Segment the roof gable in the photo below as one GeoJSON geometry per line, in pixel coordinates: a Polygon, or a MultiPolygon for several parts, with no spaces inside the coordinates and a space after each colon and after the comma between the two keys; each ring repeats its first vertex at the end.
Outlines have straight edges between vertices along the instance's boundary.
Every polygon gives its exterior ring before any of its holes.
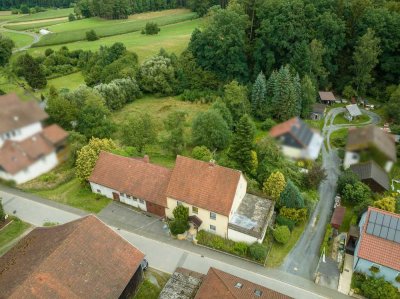
{"type": "Polygon", "coordinates": [[[192,205],[227,216],[229,215],[239,182],[241,175],[240,171],[201,161],[177,155],[176,161],[166,193],[167,197],[186,202],[192,205]]]}
{"type": "Polygon", "coordinates": [[[19,241],[17,245],[0,258],[0,285],[2,285],[2,295],[11,298],[27,298],[31,297],[50,298],[117,298],[123,291],[142,261],[144,254],[131,245],[92,214],[83,218],[59,226],[35,229],[25,237],[19,241]]]}

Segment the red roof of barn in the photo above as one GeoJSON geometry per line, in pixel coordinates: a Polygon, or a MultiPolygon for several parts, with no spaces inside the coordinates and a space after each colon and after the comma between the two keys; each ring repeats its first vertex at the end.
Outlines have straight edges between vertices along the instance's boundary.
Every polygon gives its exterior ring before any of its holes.
{"type": "Polygon", "coordinates": [[[398,214],[389,212],[372,207],[369,207],[367,213],[364,225],[361,229],[361,233],[359,249],[358,254],[359,257],[370,261],[377,264],[381,265],[400,271],[400,243],[384,239],[383,238],[366,233],[366,230],[371,211],[376,211],[383,214],[398,218],[400,222],[400,215],[398,214]]]}
{"type": "Polygon", "coordinates": [[[345,207],[341,206],[337,206],[335,209],[331,219],[331,225],[336,228],[339,228],[341,225],[343,221],[346,209],[345,207]]]}
{"type": "Polygon", "coordinates": [[[336,100],[334,94],[331,92],[319,91],[319,94],[321,101],[334,101],[336,100]]]}
{"type": "Polygon", "coordinates": [[[56,124],[53,124],[43,129],[42,134],[45,138],[53,144],[57,144],[64,141],[68,136],[69,135],[66,131],[56,124]]]}

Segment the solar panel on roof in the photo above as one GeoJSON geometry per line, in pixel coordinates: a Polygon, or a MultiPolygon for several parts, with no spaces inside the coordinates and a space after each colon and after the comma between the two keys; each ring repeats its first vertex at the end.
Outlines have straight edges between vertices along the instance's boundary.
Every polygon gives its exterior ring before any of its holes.
{"type": "Polygon", "coordinates": [[[371,211],[370,213],[369,222],[371,222],[375,223],[377,215],[377,212],[375,211],[371,211]]]}
{"type": "Polygon", "coordinates": [[[383,224],[384,226],[389,227],[390,222],[392,217],[389,215],[384,215],[383,224]]]}
{"type": "Polygon", "coordinates": [[[398,230],[400,230],[400,222],[398,218],[397,229],[398,230]]]}
{"type": "Polygon", "coordinates": [[[395,229],[397,228],[397,224],[398,220],[396,217],[392,217],[391,220],[390,224],[390,228],[395,229]]]}
{"type": "Polygon", "coordinates": [[[393,230],[395,229],[389,228],[387,238],[388,240],[393,241],[395,236],[395,232],[397,231],[393,230]]]}
{"type": "Polygon", "coordinates": [[[382,228],[379,236],[382,238],[386,239],[387,238],[388,228],[388,227],[383,226],[382,228]]]}
{"type": "Polygon", "coordinates": [[[367,230],[365,231],[369,234],[372,234],[374,229],[374,224],[372,223],[368,223],[367,230]]]}
{"type": "Polygon", "coordinates": [[[378,212],[375,222],[377,224],[382,225],[383,221],[383,214],[379,213],[378,212]]]}
{"type": "Polygon", "coordinates": [[[397,231],[396,232],[394,240],[395,242],[400,243],[400,231],[399,230],[397,231]]]}

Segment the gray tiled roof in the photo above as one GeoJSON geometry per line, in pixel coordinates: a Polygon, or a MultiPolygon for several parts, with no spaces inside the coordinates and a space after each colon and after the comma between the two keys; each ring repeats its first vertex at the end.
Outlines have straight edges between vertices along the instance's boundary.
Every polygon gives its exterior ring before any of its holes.
{"type": "Polygon", "coordinates": [[[387,190],[389,190],[389,178],[387,174],[377,163],[373,161],[368,161],[370,162],[356,164],[351,166],[351,170],[359,176],[361,180],[370,179],[372,179],[380,185],[387,190]]]}

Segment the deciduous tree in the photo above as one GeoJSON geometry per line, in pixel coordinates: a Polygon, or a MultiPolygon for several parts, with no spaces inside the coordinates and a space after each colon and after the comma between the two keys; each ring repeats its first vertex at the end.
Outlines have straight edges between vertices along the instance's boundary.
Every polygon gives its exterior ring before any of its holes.
{"type": "Polygon", "coordinates": [[[181,153],[185,146],[184,128],[186,120],[186,113],[182,111],[176,111],[169,114],[167,118],[164,122],[164,126],[167,132],[167,134],[164,138],[163,142],[166,148],[171,151],[175,155],[181,153]]]}
{"type": "Polygon", "coordinates": [[[374,202],[374,207],[391,212],[395,212],[396,208],[396,199],[392,197],[386,197],[384,198],[383,198],[374,202]]]}
{"type": "Polygon", "coordinates": [[[268,179],[264,182],[263,187],[263,192],[272,199],[276,201],[277,200],[278,200],[282,192],[285,188],[286,185],[286,181],[284,176],[280,171],[276,171],[271,174],[268,179]]]}
{"type": "Polygon", "coordinates": [[[285,244],[289,241],[291,234],[289,228],[286,226],[279,226],[273,230],[273,236],[276,241],[281,244],[285,244]]]}
{"type": "Polygon", "coordinates": [[[121,131],[121,139],[123,143],[127,146],[132,146],[136,148],[141,154],[146,146],[155,143],[157,135],[154,122],[150,116],[151,115],[147,114],[141,114],[134,116],[129,117],[122,126],[121,131]]]}
{"type": "Polygon", "coordinates": [[[8,63],[10,58],[12,54],[12,50],[15,45],[13,41],[10,39],[0,34],[0,67],[3,67],[8,63]]]}

